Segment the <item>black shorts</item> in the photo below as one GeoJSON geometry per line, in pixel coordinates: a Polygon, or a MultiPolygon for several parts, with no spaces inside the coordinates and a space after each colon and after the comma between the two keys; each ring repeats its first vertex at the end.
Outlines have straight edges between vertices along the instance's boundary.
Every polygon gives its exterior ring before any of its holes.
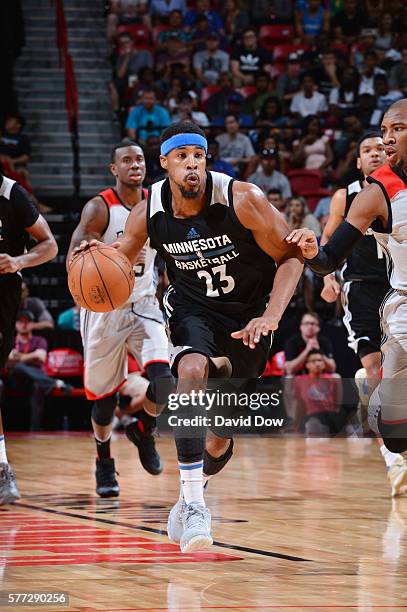
{"type": "Polygon", "coordinates": [[[246,315],[242,318],[229,316],[206,309],[201,305],[191,302],[187,302],[176,296],[175,291],[167,294],[165,301],[167,317],[166,321],[173,350],[171,360],[171,368],[173,375],[177,377],[177,365],[181,357],[188,353],[197,353],[210,357],[226,357],[230,360],[232,367],[232,377],[237,378],[257,378],[264,372],[272,340],[272,333],[266,336],[262,336],[255,349],[245,346],[242,341],[231,338],[230,334],[243,328],[251,319],[263,315],[264,309],[246,315]]]}
{"type": "Polygon", "coordinates": [[[15,324],[17,313],[20,307],[21,295],[21,286],[22,280],[20,276],[16,274],[3,277],[0,276],[0,290],[1,294],[0,305],[0,370],[4,367],[7,361],[9,355],[12,348],[15,334],[15,324]]]}
{"type": "Polygon", "coordinates": [[[358,354],[359,358],[363,357],[374,352],[379,352],[381,343],[380,306],[389,288],[387,284],[364,281],[348,281],[343,284],[342,300],[344,311],[343,321],[348,332],[348,345],[358,354]]]}

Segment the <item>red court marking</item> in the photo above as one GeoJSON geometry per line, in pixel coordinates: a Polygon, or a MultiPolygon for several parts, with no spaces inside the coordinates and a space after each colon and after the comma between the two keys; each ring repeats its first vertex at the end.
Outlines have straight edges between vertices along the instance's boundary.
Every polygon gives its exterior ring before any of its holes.
{"type": "MultiPolygon", "coordinates": [[[[232,610],[236,609],[257,610],[299,609],[299,605],[266,605],[262,604],[254,605],[247,605],[243,603],[239,605],[219,605],[209,606],[199,605],[199,610],[232,610]]],[[[91,608],[87,607],[86,608],[78,607],[65,612],[155,612],[168,612],[169,608],[167,607],[130,608],[110,609],[91,608]]],[[[301,609],[314,609],[320,607],[331,609],[354,609],[359,610],[361,606],[355,605],[335,605],[315,604],[313,605],[301,605],[301,609]]],[[[394,609],[407,608],[407,605],[369,605],[369,608],[376,609],[394,609]]],[[[177,607],[177,612],[185,611],[192,612],[190,607],[177,607]]]]}
{"type": "Polygon", "coordinates": [[[102,563],[141,564],[163,564],[230,561],[242,560],[241,557],[220,553],[200,553],[182,554],[176,544],[162,542],[136,534],[132,535],[122,531],[95,527],[75,525],[62,521],[48,522],[44,520],[35,519],[29,527],[30,519],[25,515],[14,513],[6,528],[0,529],[0,561],[7,567],[44,566],[88,564],[102,563]],[[28,551],[32,553],[24,555],[22,551],[28,551]]]}

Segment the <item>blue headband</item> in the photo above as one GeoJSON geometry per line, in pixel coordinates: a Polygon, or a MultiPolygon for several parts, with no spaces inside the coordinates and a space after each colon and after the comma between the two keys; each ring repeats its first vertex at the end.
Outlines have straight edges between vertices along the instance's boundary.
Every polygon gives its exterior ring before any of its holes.
{"type": "Polygon", "coordinates": [[[181,133],[173,136],[161,144],[161,155],[166,156],[170,152],[176,148],[186,146],[195,145],[201,147],[205,150],[205,153],[207,153],[207,140],[202,136],[196,133],[181,133]]]}

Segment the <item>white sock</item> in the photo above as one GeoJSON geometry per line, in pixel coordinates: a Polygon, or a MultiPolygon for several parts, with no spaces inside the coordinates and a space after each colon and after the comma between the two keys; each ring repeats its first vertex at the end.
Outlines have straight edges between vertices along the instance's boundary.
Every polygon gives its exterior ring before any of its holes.
{"type": "Polygon", "coordinates": [[[196,502],[205,506],[205,503],[203,495],[203,461],[187,464],[185,463],[179,463],[181,485],[182,491],[186,504],[190,504],[192,502],[196,502]]]}
{"type": "Polygon", "coordinates": [[[387,449],[385,445],[383,444],[380,448],[381,453],[385,461],[387,468],[391,468],[395,461],[399,459],[402,455],[395,453],[393,453],[387,449]]]}
{"type": "Polygon", "coordinates": [[[0,435],[0,463],[4,463],[8,464],[5,445],[5,439],[4,435],[0,435]]]}

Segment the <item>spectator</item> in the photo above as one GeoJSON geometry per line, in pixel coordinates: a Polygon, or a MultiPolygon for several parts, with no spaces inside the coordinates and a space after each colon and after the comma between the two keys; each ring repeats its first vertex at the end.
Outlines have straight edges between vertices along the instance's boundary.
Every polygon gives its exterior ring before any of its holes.
{"type": "Polygon", "coordinates": [[[330,168],[333,161],[333,152],[327,135],[322,133],[321,124],[319,116],[310,115],[304,119],[303,124],[302,138],[294,149],[294,157],[293,161],[300,167],[307,169],[317,169],[324,173],[330,168]]]}
{"type": "Polygon", "coordinates": [[[313,213],[314,217],[319,221],[321,226],[321,218],[329,216],[330,210],[331,196],[326,196],[322,198],[321,198],[317,204],[317,205],[313,213]]]}
{"type": "Polygon", "coordinates": [[[390,72],[390,77],[389,81],[391,89],[396,89],[402,91],[405,96],[407,96],[407,47],[401,48],[401,55],[402,61],[393,66],[390,72]]]}
{"type": "Polygon", "coordinates": [[[336,56],[334,52],[329,51],[322,53],[321,63],[313,72],[313,74],[315,81],[318,85],[318,91],[324,95],[328,99],[330,93],[332,89],[339,86],[338,71],[338,65],[336,56]]]}
{"type": "Polygon", "coordinates": [[[344,69],[340,78],[340,83],[338,87],[334,87],[331,91],[329,97],[330,112],[339,118],[355,110],[358,103],[359,93],[358,95],[359,85],[359,75],[356,69],[351,66],[349,66],[344,69]]]}
{"type": "Polygon", "coordinates": [[[234,90],[232,76],[228,73],[223,73],[220,78],[218,85],[219,87],[219,91],[215,92],[210,96],[206,105],[207,112],[211,117],[220,116],[225,116],[227,110],[229,97],[235,93],[239,95],[237,91],[234,90]]]}
{"type": "Polygon", "coordinates": [[[158,38],[158,48],[160,51],[166,49],[167,43],[169,38],[173,36],[178,37],[185,45],[189,42],[191,38],[191,34],[186,30],[183,24],[183,19],[181,11],[177,10],[173,10],[169,15],[168,19],[167,28],[159,33],[158,38]]]}
{"type": "Polygon", "coordinates": [[[223,173],[234,178],[237,175],[231,164],[224,160],[220,158],[219,153],[219,146],[217,140],[213,140],[208,142],[207,165],[208,170],[210,170],[218,172],[223,173]]]}
{"type": "Polygon", "coordinates": [[[33,316],[33,320],[31,324],[31,329],[35,331],[46,329],[54,329],[54,323],[52,315],[47,309],[45,303],[39,298],[30,296],[29,288],[26,281],[23,280],[21,287],[21,298],[20,309],[24,311],[29,311],[33,316]]]}
{"type": "Polygon", "coordinates": [[[281,74],[279,76],[276,83],[275,93],[287,104],[291,101],[295,94],[299,92],[301,84],[300,79],[301,65],[298,53],[291,53],[288,58],[287,67],[285,71],[281,74]]]}
{"type": "Polygon", "coordinates": [[[150,11],[153,17],[163,21],[168,18],[171,12],[175,10],[180,11],[183,16],[186,12],[186,4],[185,0],[150,0],[150,11]]]}
{"type": "Polygon", "coordinates": [[[31,410],[30,427],[31,431],[37,431],[41,429],[42,425],[45,397],[54,389],[59,389],[62,395],[71,395],[72,387],[61,380],[51,378],[45,374],[45,365],[47,354],[47,341],[43,337],[32,334],[34,315],[28,310],[18,312],[16,323],[16,332],[15,347],[11,352],[7,363],[8,375],[7,383],[11,388],[20,390],[29,387],[30,391],[30,406],[31,410]]]}
{"type": "Polygon", "coordinates": [[[318,349],[311,349],[308,353],[304,364],[306,373],[295,377],[293,384],[293,396],[297,403],[296,423],[300,430],[304,429],[307,435],[336,434],[340,428],[338,417],[342,401],[342,385],[340,376],[335,373],[326,373],[326,366],[323,353],[318,349]]]}
{"type": "Polygon", "coordinates": [[[219,155],[226,161],[231,164],[237,174],[239,174],[241,169],[246,165],[255,154],[252,143],[248,137],[239,131],[239,119],[234,115],[227,115],[225,119],[225,124],[226,132],[221,134],[216,137],[219,147],[219,155]]]}
{"type": "Polygon", "coordinates": [[[28,137],[22,133],[24,126],[24,118],[18,115],[9,115],[5,121],[4,127],[0,139],[0,162],[7,162],[11,170],[21,173],[26,180],[28,180],[28,171],[26,167],[29,161],[30,153],[30,142],[28,137]]]}
{"type": "Polygon", "coordinates": [[[192,33],[191,42],[192,51],[195,52],[202,51],[206,49],[206,41],[209,35],[211,35],[214,31],[211,27],[209,23],[208,19],[205,14],[201,14],[196,17],[195,27],[192,33]]]}
{"type": "Polygon", "coordinates": [[[196,0],[195,4],[195,8],[191,8],[185,15],[184,22],[185,26],[192,30],[194,29],[198,15],[203,15],[207,18],[208,24],[211,30],[215,32],[221,32],[223,29],[223,24],[222,19],[220,15],[216,10],[210,9],[210,4],[209,0],[196,0]]]}
{"type": "Polygon", "coordinates": [[[359,88],[359,95],[366,94],[375,95],[374,88],[374,77],[378,74],[385,74],[384,70],[378,67],[378,58],[377,53],[373,51],[365,52],[363,66],[359,88]]]}
{"type": "Polygon", "coordinates": [[[212,32],[208,34],[206,42],[206,50],[195,53],[193,57],[193,68],[198,79],[206,85],[212,85],[217,83],[221,74],[221,73],[229,71],[229,54],[219,49],[219,38],[217,32],[212,32]]]}
{"type": "Polygon", "coordinates": [[[293,10],[292,5],[295,3],[284,0],[251,0],[250,5],[250,13],[251,21],[258,27],[266,23],[291,23],[293,16],[293,10]]]}
{"type": "Polygon", "coordinates": [[[288,118],[282,114],[282,110],[280,101],[274,97],[270,97],[265,100],[260,112],[256,121],[256,127],[262,127],[266,126],[275,127],[280,127],[284,126],[288,122],[288,118]]]}
{"type": "Polygon", "coordinates": [[[362,10],[358,4],[358,0],[344,0],[344,6],[343,10],[339,12],[333,20],[332,24],[335,36],[338,41],[350,45],[356,42],[361,32],[362,26],[365,22],[365,16],[362,10]]]}
{"type": "Polygon", "coordinates": [[[260,71],[265,71],[270,73],[271,69],[271,59],[269,55],[265,50],[258,46],[257,32],[254,28],[250,26],[244,30],[242,37],[243,45],[233,47],[231,57],[231,70],[237,86],[245,85],[254,83],[256,73],[260,71]]]}
{"type": "Polygon", "coordinates": [[[183,93],[180,97],[177,111],[172,117],[173,122],[175,122],[187,120],[191,120],[198,125],[202,127],[209,127],[209,122],[208,117],[201,111],[197,111],[193,110],[193,98],[187,93],[183,93]]]}
{"type": "Polygon", "coordinates": [[[167,110],[157,103],[156,95],[154,90],[146,90],[143,92],[142,103],[131,110],[127,118],[126,127],[128,136],[134,140],[138,139],[144,143],[150,134],[159,136],[162,130],[170,124],[171,120],[167,110]]]}
{"type": "Polygon", "coordinates": [[[270,189],[275,188],[280,190],[281,194],[284,199],[291,197],[292,193],[288,178],[276,169],[278,162],[278,153],[277,149],[263,149],[260,154],[260,165],[257,169],[256,172],[248,177],[248,181],[256,185],[266,194],[270,189]]]}
{"type": "Polygon", "coordinates": [[[244,107],[244,111],[255,117],[258,116],[265,102],[271,95],[270,91],[271,81],[270,76],[265,72],[260,71],[256,74],[254,86],[255,86],[255,92],[248,96],[245,101],[244,107]]]}
{"type": "Polygon", "coordinates": [[[224,127],[225,123],[225,116],[230,115],[234,115],[238,118],[239,124],[243,128],[253,128],[253,119],[252,115],[243,112],[243,108],[244,100],[241,94],[237,92],[233,92],[228,98],[226,111],[224,116],[219,116],[213,117],[212,122],[212,126],[220,126],[224,127]]]}
{"type": "Polygon", "coordinates": [[[267,198],[270,203],[278,210],[283,213],[285,206],[285,200],[282,195],[281,190],[277,188],[272,188],[267,191],[267,198]]]}
{"type": "Polygon", "coordinates": [[[301,79],[301,91],[293,96],[290,107],[291,112],[295,118],[307,117],[309,115],[317,115],[326,112],[328,109],[326,100],[324,95],[315,90],[315,82],[313,76],[309,73],[305,73],[301,79]]]}
{"type": "Polygon", "coordinates": [[[377,74],[374,78],[374,87],[376,98],[376,107],[372,115],[370,122],[371,126],[376,126],[380,124],[382,116],[391,104],[405,97],[402,92],[397,90],[390,90],[386,74],[377,74]]]}
{"type": "Polygon", "coordinates": [[[391,12],[384,12],[381,16],[378,26],[378,35],[375,42],[375,47],[378,52],[383,52],[383,54],[391,48],[395,46],[395,43],[397,39],[397,36],[394,30],[393,16],[391,12]]]}
{"type": "Polygon", "coordinates": [[[222,6],[221,13],[224,25],[225,32],[229,40],[234,40],[238,34],[250,25],[250,22],[248,13],[243,7],[242,0],[227,0],[222,6]]]}
{"type": "Polygon", "coordinates": [[[318,236],[321,234],[320,225],[312,213],[310,213],[304,198],[299,196],[294,196],[286,204],[285,214],[291,231],[292,230],[306,227],[312,230],[318,236]]]}
{"type": "Polygon", "coordinates": [[[133,103],[138,103],[146,89],[150,90],[155,88],[160,83],[156,81],[156,76],[154,70],[148,67],[140,69],[137,76],[137,80],[132,86],[132,97],[133,103]]]}
{"type": "Polygon", "coordinates": [[[304,42],[308,44],[312,43],[317,36],[322,32],[329,32],[330,24],[330,16],[328,11],[324,9],[321,3],[321,0],[304,0],[300,5],[295,12],[295,28],[297,36],[304,42]]]}
{"type": "Polygon", "coordinates": [[[119,36],[119,55],[116,62],[115,77],[113,82],[111,91],[112,99],[112,106],[114,110],[118,110],[120,106],[120,102],[124,97],[127,89],[133,85],[133,83],[137,81],[140,70],[147,68],[152,69],[154,64],[153,57],[149,50],[143,49],[136,50],[131,35],[127,33],[124,33],[119,36]]]}
{"type": "Polygon", "coordinates": [[[57,328],[65,330],[78,331],[80,330],[80,307],[75,301],[73,307],[70,308],[60,313],[57,320],[57,328]]]}
{"type": "Polygon", "coordinates": [[[336,368],[336,364],[333,355],[333,348],[330,340],[320,334],[320,316],[314,312],[304,313],[301,320],[299,333],[292,336],[288,339],[284,347],[285,357],[285,370],[288,375],[300,374],[305,372],[304,368],[307,357],[311,350],[316,349],[322,351],[325,367],[325,371],[329,373],[335,372],[336,368]]]}
{"type": "Polygon", "coordinates": [[[117,25],[142,25],[151,30],[151,20],[148,11],[148,0],[110,0],[110,11],[107,17],[107,38],[109,43],[113,46],[117,37],[117,25]]]}
{"type": "Polygon", "coordinates": [[[176,34],[172,33],[167,40],[166,50],[158,54],[156,61],[156,69],[162,80],[169,81],[171,77],[171,71],[174,65],[183,65],[187,71],[189,71],[190,65],[190,54],[186,46],[176,34]]]}

